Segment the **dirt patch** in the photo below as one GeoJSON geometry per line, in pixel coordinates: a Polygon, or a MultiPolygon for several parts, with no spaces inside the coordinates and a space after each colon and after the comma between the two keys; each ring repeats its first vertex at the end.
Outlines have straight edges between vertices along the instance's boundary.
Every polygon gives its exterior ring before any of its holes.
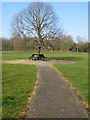
{"type": "Polygon", "coordinates": [[[2,61],[2,63],[6,63],[13,64],[33,64],[35,63],[28,61],[30,60],[21,59],[23,60],[8,60],[2,61]]]}
{"type": "Polygon", "coordinates": [[[46,65],[55,64],[72,64],[78,62],[76,61],[71,61],[59,60],[55,60],[41,61],[34,61],[30,60],[32,61],[25,59],[20,59],[22,60],[18,59],[20,60],[6,60],[2,61],[2,63],[15,64],[31,64],[40,65],[44,65],[48,64],[46,65]]]}

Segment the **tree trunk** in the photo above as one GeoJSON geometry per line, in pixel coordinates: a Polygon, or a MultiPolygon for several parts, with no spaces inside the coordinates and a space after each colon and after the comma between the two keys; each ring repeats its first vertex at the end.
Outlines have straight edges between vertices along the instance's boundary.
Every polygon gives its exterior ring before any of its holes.
{"type": "Polygon", "coordinates": [[[41,49],[40,45],[38,49],[38,54],[40,54],[41,50],[41,49]]]}

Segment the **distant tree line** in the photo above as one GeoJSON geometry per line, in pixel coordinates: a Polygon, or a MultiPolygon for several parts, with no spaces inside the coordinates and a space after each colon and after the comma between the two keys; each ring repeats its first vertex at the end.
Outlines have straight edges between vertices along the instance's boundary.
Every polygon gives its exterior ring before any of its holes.
{"type": "Polygon", "coordinates": [[[88,42],[82,42],[86,40],[81,40],[83,39],[79,36],[77,36],[77,42],[74,42],[72,36],[68,35],[64,35],[64,31],[62,27],[61,22],[55,12],[55,11],[51,5],[47,3],[41,2],[33,2],[35,3],[30,3],[29,6],[18,13],[12,18],[11,25],[11,32],[13,37],[8,40],[9,39],[2,38],[2,50],[5,51],[36,51],[39,55],[41,51],[62,51],[67,52],[65,51],[72,52],[88,52],[88,42]]]}
{"type": "MultiPolygon", "coordinates": [[[[89,42],[84,42],[80,40],[80,42],[78,39],[78,42],[74,42],[73,38],[69,35],[64,35],[61,37],[62,36],[58,37],[55,37],[49,40],[45,40],[44,42],[41,50],[44,51],[57,51],[72,52],[88,52],[88,46],[89,42]]],[[[4,38],[0,39],[2,40],[2,51],[36,51],[37,53],[38,49],[37,40],[36,38],[28,38],[25,40],[20,36],[18,34],[18,36],[8,39],[4,38]]]]}
{"type": "Polygon", "coordinates": [[[81,42],[84,41],[79,35],[77,38],[77,42],[74,42],[72,36],[68,35],[64,35],[64,31],[62,28],[61,22],[55,12],[55,11],[51,5],[47,3],[39,2],[33,2],[35,3],[30,3],[30,5],[26,8],[15,15],[14,16],[12,19],[11,24],[11,32],[13,37],[8,40],[9,39],[2,38],[2,50],[5,51],[36,51],[39,55],[41,51],[62,51],[67,52],[65,51],[72,52],[88,52],[88,42],[81,42]]]}

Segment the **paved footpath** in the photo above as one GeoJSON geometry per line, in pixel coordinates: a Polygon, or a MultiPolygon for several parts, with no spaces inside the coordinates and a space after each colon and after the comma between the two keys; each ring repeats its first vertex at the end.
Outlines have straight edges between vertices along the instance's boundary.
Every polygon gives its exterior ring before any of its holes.
{"type": "Polygon", "coordinates": [[[38,64],[38,74],[39,76],[38,81],[39,79],[38,85],[35,90],[35,94],[31,102],[30,103],[30,107],[28,112],[27,113],[25,118],[87,118],[88,116],[85,110],[80,103],[78,97],[77,97],[72,89],[70,89],[69,85],[61,78],[60,77],[57,71],[51,66],[47,64],[43,65],[38,64]]]}

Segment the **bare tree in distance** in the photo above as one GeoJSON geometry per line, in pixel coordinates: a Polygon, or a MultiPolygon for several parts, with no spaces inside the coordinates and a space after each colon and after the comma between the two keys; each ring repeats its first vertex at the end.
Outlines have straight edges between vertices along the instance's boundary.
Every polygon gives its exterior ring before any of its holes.
{"type": "Polygon", "coordinates": [[[33,2],[35,3],[30,3],[30,4],[27,8],[20,12],[18,14],[14,16],[12,21],[11,24],[13,34],[17,35],[17,34],[24,38],[26,41],[27,37],[34,37],[37,44],[38,50],[38,54],[40,54],[41,49],[44,44],[44,40],[49,40],[51,39],[62,35],[62,28],[60,24],[59,26],[59,22],[54,10],[52,6],[46,3],[42,2],[33,2]]]}

